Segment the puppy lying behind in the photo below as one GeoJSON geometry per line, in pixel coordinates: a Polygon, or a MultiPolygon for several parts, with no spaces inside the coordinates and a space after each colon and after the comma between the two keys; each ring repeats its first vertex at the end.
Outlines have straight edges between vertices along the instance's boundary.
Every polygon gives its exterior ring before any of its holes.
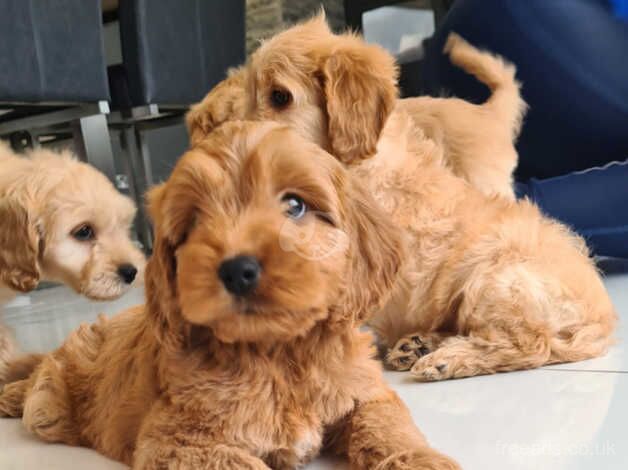
{"type": "MultiPolygon", "coordinates": [[[[611,343],[616,321],[615,311],[582,239],[571,233],[568,228],[543,216],[534,205],[485,195],[441,166],[445,148],[427,137],[394,98],[394,65],[390,55],[351,36],[336,38],[318,19],[278,35],[261,46],[246,67],[248,114],[263,119],[270,117],[289,124],[323,147],[332,147],[337,158],[350,164],[349,171],[360,178],[396,226],[407,234],[409,250],[392,298],[370,322],[389,349],[388,363],[399,370],[410,370],[418,380],[438,380],[537,367],[547,364],[582,360],[603,354],[611,343]],[[356,148],[368,155],[376,142],[378,151],[370,158],[356,158],[356,148]],[[326,77],[317,87],[312,77],[326,77]]],[[[484,136],[478,127],[478,135],[491,145],[492,132],[484,136]]]]}
{"type": "MultiPolygon", "coordinates": [[[[67,284],[77,292],[90,298],[99,300],[119,297],[127,291],[144,266],[144,257],[131,241],[129,231],[136,209],[129,199],[118,193],[106,177],[88,165],[77,161],[67,152],[60,154],[38,149],[26,157],[19,157],[0,141],[0,308],[18,292],[26,292],[35,288],[41,280],[61,282],[67,284]]],[[[0,326],[0,383],[6,379],[6,361],[13,352],[13,343],[6,329],[0,326]]]]}
{"type": "Polygon", "coordinates": [[[386,116],[400,112],[409,114],[416,125],[442,148],[443,165],[487,194],[499,194],[513,200],[512,174],[519,158],[513,144],[518,134],[526,106],[520,95],[519,84],[515,79],[515,68],[499,57],[476,49],[454,34],[450,36],[445,49],[453,63],[475,76],[493,92],[484,104],[477,105],[455,98],[418,97],[397,100],[396,67],[391,56],[378,46],[365,44],[361,39],[351,34],[333,35],[329,29],[322,14],[313,19],[289,29],[263,44],[253,56],[248,66],[231,71],[228,78],[217,86],[197,105],[193,106],[186,119],[192,143],[202,139],[210,130],[226,120],[245,118],[274,119],[289,123],[308,139],[317,142],[346,163],[355,163],[378,152],[386,152],[386,145],[407,136],[393,134],[377,140],[386,116]],[[378,95],[372,92],[375,85],[380,86],[378,95]]]}
{"type": "Polygon", "coordinates": [[[457,469],[458,465],[429,447],[398,397],[384,384],[379,364],[373,359],[372,337],[357,328],[387,298],[403,257],[402,243],[397,232],[374,206],[368,195],[331,155],[276,123],[227,123],[181,158],[167,183],[150,191],[150,208],[156,231],[155,249],[146,271],[147,305],[78,329],[61,348],[49,355],[29,379],[7,385],[0,396],[0,414],[22,417],[26,428],[46,441],[91,446],[106,455],[141,469],[183,468],[228,469],[293,469],[310,460],[323,446],[348,456],[352,469],[457,469]]]}

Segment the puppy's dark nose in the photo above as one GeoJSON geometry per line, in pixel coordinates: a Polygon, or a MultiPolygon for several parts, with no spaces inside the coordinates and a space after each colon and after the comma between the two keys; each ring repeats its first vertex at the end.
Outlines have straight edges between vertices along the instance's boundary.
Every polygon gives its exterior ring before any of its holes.
{"type": "Polygon", "coordinates": [[[254,290],[258,284],[261,272],[261,267],[258,261],[255,257],[247,256],[238,256],[224,261],[220,266],[218,271],[218,275],[222,281],[226,289],[233,294],[237,296],[243,296],[254,290]]]}
{"type": "Polygon", "coordinates": [[[137,274],[137,268],[130,264],[123,264],[118,267],[117,272],[121,279],[127,284],[131,284],[134,280],[137,274]]]}

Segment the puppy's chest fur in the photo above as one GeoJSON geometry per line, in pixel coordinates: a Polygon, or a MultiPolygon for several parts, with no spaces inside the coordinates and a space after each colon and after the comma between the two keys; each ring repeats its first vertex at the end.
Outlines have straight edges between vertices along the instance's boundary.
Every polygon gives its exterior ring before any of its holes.
{"type": "MultiPolygon", "coordinates": [[[[191,418],[202,422],[208,434],[219,435],[218,440],[247,450],[265,461],[273,468],[295,468],[313,458],[321,449],[326,430],[330,426],[336,424],[353,410],[356,402],[369,398],[369,390],[376,390],[380,379],[379,366],[368,357],[368,351],[360,357],[338,357],[304,363],[304,356],[286,351],[271,358],[262,354],[250,354],[232,362],[220,363],[203,373],[203,377],[193,386],[180,391],[173,400],[192,412],[191,418]]],[[[324,358],[325,352],[320,353],[324,358]]]]}

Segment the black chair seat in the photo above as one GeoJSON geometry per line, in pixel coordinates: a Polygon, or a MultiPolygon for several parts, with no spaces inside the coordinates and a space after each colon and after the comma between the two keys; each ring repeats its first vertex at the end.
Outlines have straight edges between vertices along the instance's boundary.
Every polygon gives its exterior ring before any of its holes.
{"type": "Polygon", "coordinates": [[[217,1],[197,0],[175,1],[127,0],[120,3],[118,14],[124,64],[124,69],[109,70],[117,75],[111,78],[112,92],[121,95],[113,97],[114,103],[128,104],[128,99],[134,107],[149,104],[170,105],[185,105],[197,102],[216,84],[224,78],[227,68],[245,61],[244,0],[217,1]]]}
{"type": "Polygon", "coordinates": [[[110,104],[112,109],[117,110],[129,109],[134,106],[129,87],[128,75],[125,66],[122,64],[118,64],[107,67],[107,69],[111,99],[110,104]]]}
{"type": "Polygon", "coordinates": [[[99,1],[73,0],[50,0],[44,1],[0,0],[0,42],[2,49],[0,56],[0,102],[20,103],[25,102],[93,102],[109,99],[105,64],[100,5],[99,1]]]}

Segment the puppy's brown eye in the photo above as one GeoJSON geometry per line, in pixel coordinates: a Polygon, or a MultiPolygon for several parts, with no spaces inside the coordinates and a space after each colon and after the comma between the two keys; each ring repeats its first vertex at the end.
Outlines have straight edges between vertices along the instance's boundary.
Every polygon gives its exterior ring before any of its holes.
{"type": "Polygon", "coordinates": [[[83,224],[77,228],[72,232],[72,236],[79,241],[92,241],[95,237],[95,232],[92,226],[88,224],[83,224]]]}
{"type": "Polygon", "coordinates": [[[293,219],[300,219],[304,216],[308,209],[307,204],[298,196],[294,194],[289,193],[282,198],[282,202],[286,205],[286,209],[284,213],[289,217],[293,219]]]}
{"type": "Polygon", "coordinates": [[[270,100],[273,107],[277,109],[282,109],[289,105],[292,100],[292,96],[290,92],[284,89],[276,88],[271,91],[270,100]]]}

